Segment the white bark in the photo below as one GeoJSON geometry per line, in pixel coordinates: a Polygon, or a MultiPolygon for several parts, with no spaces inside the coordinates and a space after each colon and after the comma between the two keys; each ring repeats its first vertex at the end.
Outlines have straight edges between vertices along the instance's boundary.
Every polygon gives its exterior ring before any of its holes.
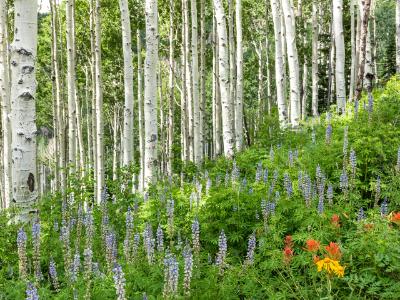
{"type": "Polygon", "coordinates": [[[191,12],[192,34],[191,36],[192,40],[191,46],[192,62],[192,93],[193,105],[193,147],[194,163],[198,165],[202,162],[203,158],[203,151],[202,147],[201,140],[200,117],[199,78],[198,51],[198,32],[197,9],[197,0],[191,0],[191,12]]]}
{"type": "Polygon", "coordinates": [[[167,149],[167,174],[172,177],[172,170],[173,150],[174,128],[174,75],[175,77],[174,70],[174,0],[170,0],[170,17],[169,40],[169,79],[168,83],[169,93],[168,98],[169,96],[168,109],[168,142],[167,149]]]}
{"type": "Polygon", "coordinates": [[[355,38],[356,40],[355,31],[355,5],[354,0],[350,0],[350,5],[351,25],[351,70],[349,92],[349,99],[351,102],[353,98],[354,88],[355,79],[356,61],[356,43],[355,38]]]}
{"type": "Polygon", "coordinates": [[[17,207],[22,208],[21,215],[22,219],[27,218],[26,214],[31,211],[37,199],[38,192],[37,187],[36,142],[36,126],[35,97],[36,91],[35,68],[35,63],[37,48],[37,2],[29,0],[15,0],[14,40],[11,46],[11,114],[12,136],[12,181],[13,201],[17,207]]]}
{"type": "Polygon", "coordinates": [[[146,0],[145,4],[146,24],[146,56],[144,73],[145,79],[144,106],[145,134],[145,155],[144,178],[144,189],[147,189],[151,183],[154,183],[156,177],[157,157],[157,142],[158,138],[157,133],[157,74],[158,52],[158,15],[157,0],[146,0]]]}
{"type": "Polygon", "coordinates": [[[76,81],[75,58],[75,35],[74,12],[75,0],[67,0],[66,5],[66,23],[67,61],[67,89],[68,115],[67,113],[68,121],[68,164],[70,168],[70,173],[74,173],[74,168],[76,165],[76,108],[75,104],[76,104],[75,96],[76,98],[76,81]]]}
{"type": "Polygon", "coordinates": [[[140,167],[138,185],[139,192],[142,192],[144,188],[144,165],[145,165],[144,161],[145,157],[144,155],[145,151],[144,132],[144,114],[143,95],[142,90],[143,92],[143,77],[142,54],[142,49],[141,42],[140,31],[138,28],[137,33],[137,45],[138,75],[138,116],[139,140],[140,167]]]}
{"type": "Polygon", "coordinates": [[[284,65],[282,51],[282,39],[280,11],[280,5],[279,0],[271,0],[271,9],[274,27],[275,51],[275,73],[276,89],[276,93],[278,109],[279,121],[282,127],[286,126],[288,116],[284,94],[284,65]]]}
{"type": "Polygon", "coordinates": [[[235,136],[236,150],[240,152],[243,148],[243,51],[242,16],[242,0],[236,0],[236,40],[237,44],[236,53],[236,90],[235,113],[235,136]]]}
{"type": "Polygon", "coordinates": [[[7,5],[6,0],[0,0],[0,90],[1,112],[1,125],[3,141],[2,142],[3,148],[2,154],[3,178],[2,183],[3,187],[2,192],[3,192],[2,199],[3,201],[2,208],[7,208],[10,206],[11,196],[11,126],[9,117],[11,108],[10,105],[10,83],[9,72],[8,49],[8,35],[7,22],[8,18],[7,13],[7,5]]]}
{"type": "Polygon", "coordinates": [[[400,0],[397,0],[396,3],[396,67],[397,73],[400,73],[400,0]]]}
{"type": "Polygon", "coordinates": [[[228,28],[229,50],[229,87],[230,95],[229,97],[230,101],[232,118],[231,120],[232,124],[231,124],[233,132],[233,137],[235,137],[235,110],[236,88],[236,71],[235,50],[234,31],[234,27],[233,20],[234,22],[233,9],[233,0],[228,0],[228,28]]]}
{"type": "Polygon", "coordinates": [[[131,31],[130,16],[128,4],[128,0],[120,0],[119,2],[121,14],[122,42],[124,61],[124,90],[125,98],[123,122],[123,137],[122,144],[123,162],[123,166],[127,166],[133,161],[134,157],[133,127],[134,121],[133,108],[134,104],[133,83],[133,71],[131,41],[131,31]]]}
{"type": "Polygon", "coordinates": [[[314,117],[318,116],[318,80],[319,82],[318,73],[318,41],[319,35],[318,12],[318,8],[317,3],[313,2],[312,11],[312,110],[312,114],[314,117]]]}
{"type": "Polygon", "coordinates": [[[282,9],[285,21],[286,39],[286,43],[288,62],[289,68],[290,90],[290,121],[292,126],[296,128],[299,124],[300,116],[300,97],[299,92],[300,88],[299,69],[298,55],[297,51],[296,42],[296,38],[295,19],[294,15],[293,6],[291,0],[282,0],[282,9]]]}
{"type": "Polygon", "coordinates": [[[346,105],[346,97],[345,74],[345,48],[344,44],[343,21],[343,0],[333,0],[333,24],[334,28],[333,30],[335,43],[336,57],[335,69],[336,91],[336,95],[338,111],[341,113],[345,113],[346,105]]]}
{"type": "Polygon", "coordinates": [[[219,84],[218,79],[219,69],[218,64],[219,60],[218,49],[218,37],[216,27],[216,21],[214,16],[213,21],[213,75],[212,73],[213,79],[213,84],[212,95],[213,99],[212,104],[213,114],[212,118],[213,130],[213,158],[215,158],[222,153],[221,134],[221,124],[220,117],[221,113],[220,94],[219,84]]]}
{"type": "Polygon", "coordinates": [[[229,59],[227,46],[228,42],[227,35],[226,19],[223,6],[221,0],[213,0],[217,25],[219,58],[219,81],[221,97],[222,128],[224,152],[225,156],[229,158],[233,156],[234,144],[234,134],[232,128],[232,114],[231,107],[232,109],[229,87],[229,59]]]}
{"type": "Polygon", "coordinates": [[[96,191],[97,203],[99,204],[101,201],[102,192],[104,187],[104,156],[103,133],[103,95],[101,61],[101,33],[100,10],[100,0],[95,0],[94,20],[95,38],[95,76],[96,112],[96,171],[96,191]]]}
{"type": "Polygon", "coordinates": [[[208,127],[206,130],[206,124],[207,124],[205,116],[206,114],[206,54],[206,48],[205,50],[206,42],[206,37],[205,6],[205,0],[200,0],[200,129],[201,143],[203,151],[203,156],[207,154],[207,146],[208,148],[207,138],[205,138],[209,136],[208,131],[208,127]]]}

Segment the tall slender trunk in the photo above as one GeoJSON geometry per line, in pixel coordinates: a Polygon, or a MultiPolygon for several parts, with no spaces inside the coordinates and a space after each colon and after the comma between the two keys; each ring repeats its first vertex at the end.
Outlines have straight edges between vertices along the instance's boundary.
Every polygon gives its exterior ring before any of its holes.
{"type": "Polygon", "coordinates": [[[306,55],[304,56],[303,71],[303,77],[302,88],[303,94],[302,92],[301,111],[301,116],[302,120],[305,120],[306,118],[307,113],[307,109],[308,89],[308,63],[306,55]]]}
{"type": "Polygon", "coordinates": [[[51,46],[52,66],[52,79],[54,95],[55,99],[52,100],[55,102],[55,137],[56,159],[56,173],[58,176],[56,179],[56,185],[64,196],[66,188],[66,172],[65,174],[66,160],[65,145],[64,124],[63,103],[61,89],[61,84],[59,60],[58,49],[58,21],[57,6],[55,0],[50,0],[51,16],[51,22],[52,42],[51,46]]]}
{"type": "Polygon", "coordinates": [[[287,122],[288,117],[286,103],[284,95],[284,67],[282,51],[282,34],[281,27],[280,8],[280,4],[279,0],[270,0],[271,5],[271,9],[274,27],[275,51],[275,74],[276,90],[276,94],[278,109],[279,120],[281,127],[285,127],[287,122]]]}
{"type": "Polygon", "coordinates": [[[226,18],[221,0],[213,0],[216,18],[218,38],[219,66],[219,81],[221,97],[221,107],[223,139],[224,152],[225,156],[229,158],[233,156],[234,144],[234,133],[232,127],[232,113],[231,108],[232,108],[230,96],[229,83],[229,58],[227,46],[228,42],[226,20],[226,18]]]}
{"type": "Polygon", "coordinates": [[[37,5],[36,1],[24,0],[15,0],[14,4],[15,10],[14,29],[14,40],[11,46],[11,105],[12,151],[12,181],[13,201],[17,207],[21,208],[20,218],[24,221],[32,210],[38,195],[36,155],[36,112],[35,108],[36,96],[35,62],[37,50],[37,5]]]}
{"type": "Polygon", "coordinates": [[[133,126],[134,122],[133,108],[134,104],[133,81],[133,72],[131,38],[131,29],[129,8],[128,4],[128,0],[120,0],[119,3],[121,15],[122,39],[122,44],[124,60],[124,89],[125,99],[123,121],[123,140],[121,141],[122,145],[123,161],[123,166],[127,166],[133,162],[134,156],[133,126]]]}
{"type": "Polygon", "coordinates": [[[91,169],[93,165],[92,138],[91,109],[89,107],[89,94],[90,89],[89,78],[89,71],[87,67],[87,66],[84,67],[85,81],[85,99],[86,119],[87,141],[87,157],[86,166],[88,172],[91,169]]]}
{"type": "Polygon", "coordinates": [[[157,74],[158,52],[158,15],[157,0],[146,0],[145,4],[146,26],[146,56],[144,73],[145,79],[144,106],[145,136],[145,154],[144,177],[144,189],[147,189],[151,183],[155,182],[157,162],[157,143],[158,139],[157,128],[157,74]]]}
{"type": "Polygon", "coordinates": [[[236,61],[235,52],[236,50],[234,36],[234,18],[233,14],[234,8],[233,0],[228,0],[228,28],[229,50],[229,81],[230,101],[232,118],[231,121],[232,123],[233,137],[235,137],[235,111],[236,89],[236,61]]]}
{"type": "Polygon", "coordinates": [[[334,36],[336,52],[335,72],[336,86],[336,95],[338,111],[341,113],[345,113],[346,105],[345,65],[345,48],[344,44],[343,21],[343,0],[333,0],[333,16],[334,36]]]}
{"type": "Polygon", "coordinates": [[[295,19],[293,9],[293,5],[290,0],[282,0],[282,8],[284,13],[286,36],[286,42],[288,61],[289,68],[290,90],[290,119],[292,127],[296,127],[299,125],[300,115],[300,101],[299,92],[300,88],[299,69],[299,65],[297,49],[296,44],[296,36],[295,19]]]}
{"type": "Polygon", "coordinates": [[[192,97],[193,101],[193,151],[194,161],[197,165],[201,163],[203,159],[203,151],[201,142],[200,115],[200,106],[199,83],[199,75],[198,52],[198,31],[197,8],[197,0],[191,0],[191,15],[192,33],[191,37],[192,39],[191,43],[192,65],[192,91],[193,93],[192,97]]]}
{"type": "Polygon", "coordinates": [[[193,146],[194,139],[193,134],[194,125],[193,102],[192,74],[192,70],[190,60],[190,31],[189,8],[189,0],[184,0],[183,12],[184,18],[184,32],[185,36],[184,43],[185,77],[186,91],[187,127],[187,142],[188,160],[194,161],[194,144],[193,146]]]}
{"type": "Polygon", "coordinates": [[[96,79],[95,83],[96,101],[96,157],[97,164],[96,173],[96,189],[97,203],[99,204],[101,201],[103,188],[105,183],[104,180],[104,156],[103,133],[103,95],[101,59],[101,32],[100,9],[100,0],[95,0],[94,20],[95,36],[95,75],[96,79]]]}
{"type": "Polygon", "coordinates": [[[182,76],[181,83],[182,81],[181,98],[181,157],[182,161],[189,161],[189,136],[188,121],[187,104],[188,100],[187,79],[189,75],[187,72],[187,49],[186,45],[187,35],[186,31],[187,23],[187,14],[185,11],[187,3],[187,0],[182,0],[182,22],[181,33],[182,37],[181,54],[181,70],[182,76]]]}
{"type": "Polygon", "coordinates": [[[169,99],[168,106],[168,135],[167,158],[167,175],[172,176],[173,149],[174,129],[174,88],[175,90],[174,81],[174,29],[174,0],[170,0],[170,17],[169,40],[169,79],[168,83],[169,95],[168,94],[169,99]]]}
{"type": "Polygon", "coordinates": [[[256,55],[257,53],[258,63],[258,78],[257,76],[258,86],[257,95],[258,107],[257,122],[256,120],[255,125],[254,133],[255,135],[263,121],[263,117],[265,112],[264,109],[265,104],[264,103],[264,83],[263,68],[264,64],[263,59],[263,51],[264,53],[263,45],[262,41],[259,41],[258,46],[256,42],[255,44],[254,42],[255,49],[256,55]]]}
{"type": "Polygon", "coordinates": [[[10,113],[11,109],[10,104],[10,89],[9,66],[8,48],[9,44],[8,39],[8,30],[7,26],[8,16],[8,12],[6,0],[0,0],[0,90],[1,112],[2,145],[2,173],[0,177],[3,176],[2,185],[3,189],[2,202],[1,208],[7,208],[10,206],[11,198],[11,135],[10,113]]]}
{"type": "Polygon", "coordinates": [[[354,0],[350,0],[351,29],[351,70],[349,92],[349,100],[352,101],[353,99],[354,90],[356,61],[356,43],[355,38],[356,40],[355,27],[355,5],[354,0]]]}
{"type": "Polygon", "coordinates": [[[237,44],[236,53],[236,90],[235,113],[235,139],[236,151],[241,151],[243,148],[243,44],[242,21],[242,0],[236,0],[236,40],[237,44]]]}
{"type": "Polygon", "coordinates": [[[318,12],[318,7],[317,3],[313,2],[312,9],[312,110],[312,114],[314,117],[318,116],[318,83],[319,79],[318,74],[318,41],[319,37],[318,12]]]}
{"type": "Polygon", "coordinates": [[[68,164],[70,169],[70,173],[73,173],[76,165],[76,105],[76,81],[75,58],[75,25],[74,18],[75,0],[67,0],[66,5],[66,27],[67,61],[67,92],[68,112],[67,116],[68,122],[68,164]]]}
{"type": "Polygon", "coordinates": [[[119,118],[119,107],[117,103],[114,107],[113,118],[112,122],[113,144],[113,154],[112,173],[112,177],[114,181],[117,180],[118,159],[118,138],[119,126],[118,122],[119,118]]]}
{"type": "Polygon", "coordinates": [[[361,27],[360,42],[360,61],[358,69],[357,81],[355,95],[355,99],[358,100],[361,98],[361,95],[363,87],[363,82],[365,70],[366,54],[368,27],[368,21],[369,17],[371,0],[365,0],[364,2],[362,21],[361,27]]]}
{"type": "Polygon", "coordinates": [[[138,86],[138,117],[139,139],[139,143],[140,165],[139,178],[138,185],[139,185],[138,189],[142,192],[144,189],[144,178],[145,154],[144,156],[145,150],[144,119],[144,109],[143,92],[142,94],[143,88],[143,76],[142,55],[142,51],[140,31],[138,28],[137,33],[137,49],[138,71],[138,78],[137,82],[138,86]]]}
{"type": "Polygon", "coordinates": [[[396,3],[396,71],[399,75],[400,71],[400,0],[397,0],[396,3]]]}
{"type": "Polygon", "coordinates": [[[221,115],[220,92],[219,80],[218,79],[219,69],[218,62],[219,64],[218,43],[218,37],[216,25],[216,20],[213,16],[213,72],[212,76],[213,76],[213,107],[213,123],[212,121],[213,127],[213,158],[215,158],[222,153],[221,134],[222,130],[221,125],[221,121],[220,117],[221,115]]]}
{"type": "Polygon", "coordinates": [[[205,50],[206,42],[206,36],[205,5],[205,0],[200,0],[200,136],[203,154],[203,158],[207,154],[206,147],[207,147],[206,136],[209,136],[208,132],[208,128],[206,128],[206,123],[207,125],[206,118],[206,58],[205,54],[206,48],[205,50]]]}

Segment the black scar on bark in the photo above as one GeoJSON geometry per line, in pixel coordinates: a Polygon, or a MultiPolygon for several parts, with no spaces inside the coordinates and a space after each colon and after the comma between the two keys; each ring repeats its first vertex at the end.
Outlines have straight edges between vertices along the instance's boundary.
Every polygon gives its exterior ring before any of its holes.
{"type": "Polygon", "coordinates": [[[27,184],[28,184],[29,191],[32,192],[34,191],[34,175],[31,173],[29,173],[27,184]]]}
{"type": "Polygon", "coordinates": [[[25,92],[21,94],[20,97],[27,101],[30,100],[32,100],[34,98],[30,92],[25,92]]]}
{"type": "Polygon", "coordinates": [[[34,71],[34,67],[32,66],[26,65],[28,66],[23,66],[22,69],[22,74],[27,75],[25,74],[30,74],[34,71]]]}
{"type": "Polygon", "coordinates": [[[23,48],[21,48],[17,50],[18,53],[22,55],[29,56],[33,55],[31,54],[33,53],[23,48]]]}

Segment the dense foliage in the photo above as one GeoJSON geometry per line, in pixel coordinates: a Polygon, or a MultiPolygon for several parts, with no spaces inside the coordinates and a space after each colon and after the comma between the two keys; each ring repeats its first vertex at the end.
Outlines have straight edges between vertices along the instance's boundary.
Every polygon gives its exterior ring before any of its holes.
{"type": "MultiPolygon", "coordinates": [[[[267,131],[259,140],[259,145],[237,154],[234,161],[223,159],[207,162],[204,170],[188,169],[183,178],[173,177],[153,187],[144,198],[132,193],[127,170],[120,170],[120,180],[107,182],[108,189],[100,206],[91,206],[92,192],[90,182],[72,182],[65,200],[58,193],[41,199],[38,216],[31,224],[7,226],[7,213],[1,217],[2,229],[0,235],[0,299],[21,299],[38,293],[42,299],[126,299],[186,298],[203,299],[397,299],[400,292],[400,213],[400,157],[400,81],[392,79],[386,88],[375,93],[375,101],[363,102],[344,118],[329,113],[314,122],[307,123],[298,131],[267,131]]],[[[270,120],[266,120],[265,128],[274,127],[270,120]]]]}

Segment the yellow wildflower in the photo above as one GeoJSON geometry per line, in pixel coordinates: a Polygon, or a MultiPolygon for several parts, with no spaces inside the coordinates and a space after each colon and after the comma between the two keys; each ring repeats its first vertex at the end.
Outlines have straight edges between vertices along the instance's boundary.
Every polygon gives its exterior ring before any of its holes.
{"type": "Polygon", "coordinates": [[[329,273],[327,274],[334,274],[339,277],[343,277],[344,275],[344,267],[340,265],[339,261],[331,259],[332,258],[326,257],[325,258],[320,260],[316,262],[318,272],[322,272],[320,271],[325,270],[329,273]]]}

